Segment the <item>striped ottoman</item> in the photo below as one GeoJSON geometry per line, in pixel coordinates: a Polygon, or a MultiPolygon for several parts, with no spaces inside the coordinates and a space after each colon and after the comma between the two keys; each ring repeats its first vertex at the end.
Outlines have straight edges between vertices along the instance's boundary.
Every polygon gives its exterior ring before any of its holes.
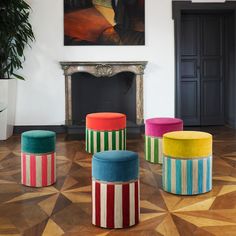
{"type": "Polygon", "coordinates": [[[182,131],[183,129],[183,121],[179,119],[175,118],[154,118],[146,120],[145,129],[145,158],[148,162],[162,164],[162,137],[165,133],[175,131],[182,131]]]}
{"type": "Polygon", "coordinates": [[[163,172],[162,177],[163,185],[163,189],[168,192],[181,195],[191,195],[200,194],[208,192],[212,189],[212,137],[210,134],[202,132],[186,131],[181,131],[177,132],[173,132],[165,134],[163,138],[163,172]]]}
{"type": "Polygon", "coordinates": [[[56,136],[54,132],[46,131],[29,131],[23,133],[21,139],[22,150],[21,155],[21,181],[23,185],[34,187],[42,187],[52,185],[56,180],[56,159],[55,146],[56,136]]]}
{"type": "Polygon", "coordinates": [[[140,209],[139,198],[139,159],[136,153],[129,151],[107,151],[94,154],[92,161],[92,223],[97,226],[105,228],[123,228],[135,225],[139,222],[140,209]]]}
{"type": "Polygon", "coordinates": [[[119,113],[93,113],[87,115],[86,120],[86,151],[93,154],[93,153],[110,150],[126,150],[126,115],[119,113]]]}

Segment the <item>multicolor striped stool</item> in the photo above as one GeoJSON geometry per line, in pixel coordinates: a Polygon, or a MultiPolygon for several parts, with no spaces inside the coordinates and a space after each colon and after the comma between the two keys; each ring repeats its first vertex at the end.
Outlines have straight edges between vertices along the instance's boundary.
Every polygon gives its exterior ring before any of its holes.
{"type": "Polygon", "coordinates": [[[56,157],[55,148],[56,136],[54,132],[46,131],[29,131],[23,133],[21,139],[22,148],[21,157],[21,181],[23,185],[34,187],[42,187],[52,185],[56,180],[56,157]]]}
{"type": "Polygon", "coordinates": [[[105,228],[123,228],[135,225],[139,222],[140,212],[140,208],[139,197],[140,193],[139,188],[139,161],[138,154],[130,151],[107,151],[94,154],[92,161],[92,224],[105,228]]]}
{"type": "Polygon", "coordinates": [[[208,192],[212,189],[212,135],[203,132],[185,131],[181,131],[177,132],[166,133],[163,137],[163,174],[162,172],[163,189],[168,192],[181,195],[191,195],[200,194],[208,192]]]}
{"type": "Polygon", "coordinates": [[[86,151],[93,154],[94,153],[109,150],[126,150],[126,115],[119,113],[93,113],[87,115],[86,120],[86,151]]]}
{"type": "Polygon", "coordinates": [[[162,159],[162,138],[165,133],[175,131],[182,131],[183,129],[183,122],[181,119],[173,118],[154,118],[146,120],[145,129],[145,158],[148,162],[162,164],[163,160],[162,159]]]}

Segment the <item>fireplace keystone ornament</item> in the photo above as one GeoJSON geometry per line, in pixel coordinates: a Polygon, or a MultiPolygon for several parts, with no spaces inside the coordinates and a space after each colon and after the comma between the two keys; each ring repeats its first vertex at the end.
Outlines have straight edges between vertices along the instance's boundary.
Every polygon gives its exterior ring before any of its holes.
{"type": "Polygon", "coordinates": [[[101,64],[102,65],[97,65],[96,68],[97,72],[96,70],[96,76],[99,77],[109,77],[113,76],[113,72],[112,67],[111,65],[101,64]]]}
{"type": "MultiPolygon", "coordinates": [[[[143,79],[144,71],[146,67],[147,63],[146,61],[134,61],[118,62],[120,61],[106,62],[101,61],[99,62],[59,62],[64,72],[65,78],[65,108],[66,118],[65,123],[68,129],[69,126],[74,128],[75,124],[73,123],[72,108],[72,75],[79,73],[87,73],[97,78],[111,78],[116,75],[123,72],[129,72],[133,73],[136,86],[136,96],[135,94],[136,100],[136,122],[135,122],[137,126],[143,125],[144,121],[143,107],[144,103],[143,98],[143,79]]],[[[84,128],[80,127],[80,130],[84,130],[84,128]]]]}

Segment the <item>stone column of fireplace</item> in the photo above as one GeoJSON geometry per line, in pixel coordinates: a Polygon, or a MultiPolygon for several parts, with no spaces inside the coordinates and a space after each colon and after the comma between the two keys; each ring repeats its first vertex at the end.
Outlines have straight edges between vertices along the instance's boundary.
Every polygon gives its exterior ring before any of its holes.
{"type": "Polygon", "coordinates": [[[89,73],[98,78],[101,77],[111,77],[119,73],[124,72],[131,72],[135,75],[136,83],[136,121],[137,125],[142,125],[144,120],[143,107],[144,104],[143,99],[143,76],[144,72],[147,62],[143,61],[138,62],[60,62],[61,66],[64,71],[65,79],[65,88],[66,110],[66,125],[72,125],[72,101],[71,82],[71,78],[72,74],[80,72],[85,72],[89,73]]]}
{"type": "Polygon", "coordinates": [[[72,100],[71,85],[72,81],[71,80],[71,75],[65,75],[65,93],[66,97],[65,95],[66,111],[66,125],[72,125],[72,100]]]}

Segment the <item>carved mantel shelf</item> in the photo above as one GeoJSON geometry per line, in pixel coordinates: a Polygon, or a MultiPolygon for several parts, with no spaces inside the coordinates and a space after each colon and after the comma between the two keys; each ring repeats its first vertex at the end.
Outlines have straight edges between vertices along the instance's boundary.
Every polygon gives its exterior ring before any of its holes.
{"type": "Polygon", "coordinates": [[[134,72],[132,73],[141,75],[144,74],[144,70],[146,66],[147,62],[146,61],[142,61],[138,62],[139,61],[131,62],[118,62],[112,61],[114,62],[60,62],[61,65],[65,76],[69,76],[73,74],[73,73],[82,72],[86,72],[91,74],[97,77],[108,76],[106,77],[111,77],[119,73],[124,72],[134,72]]]}
{"type": "Polygon", "coordinates": [[[143,76],[146,65],[147,65],[147,61],[128,61],[122,62],[118,61],[104,62],[106,61],[92,62],[76,62],[60,62],[62,68],[64,72],[65,77],[66,109],[66,125],[72,125],[72,103],[71,82],[72,74],[80,72],[85,72],[90,74],[98,78],[103,77],[110,78],[119,73],[126,72],[131,72],[135,75],[136,83],[136,122],[138,125],[143,124],[143,76]]]}

